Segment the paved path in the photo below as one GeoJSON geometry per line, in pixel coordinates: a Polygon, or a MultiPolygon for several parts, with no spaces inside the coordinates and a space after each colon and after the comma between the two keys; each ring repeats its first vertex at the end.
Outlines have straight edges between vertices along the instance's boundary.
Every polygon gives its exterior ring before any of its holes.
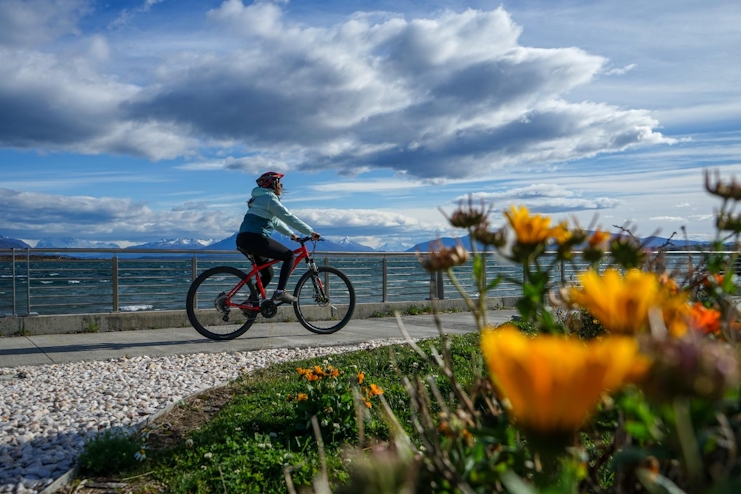
{"type": "MultiPolygon", "coordinates": [[[[233,341],[219,342],[205,339],[192,328],[175,328],[116,332],[6,337],[0,339],[0,367],[10,367],[108,359],[126,356],[159,356],[258,350],[272,348],[298,348],[354,344],[366,341],[402,337],[395,318],[354,319],[342,330],[332,335],[317,335],[306,330],[298,323],[266,323],[256,324],[246,333],[233,341]]],[[[432,315],[402,316],[403,323],[412,338],[425,338],[438,336],[438,330],[432,315]]],[[[467,312],[439,314],[443,328],[447,334],[462,334],[477,330],[472,314],[467,312]]],[[[499,324],[508,320],[517,312],[513,310],[498,310],[488,312],[490,324],[499,324]]]]}

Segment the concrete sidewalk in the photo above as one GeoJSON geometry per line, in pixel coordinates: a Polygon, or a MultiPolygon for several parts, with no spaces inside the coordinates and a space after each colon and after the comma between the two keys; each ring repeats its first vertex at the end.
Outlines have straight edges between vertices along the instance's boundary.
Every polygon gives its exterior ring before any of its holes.
{"type": "MultiPolygon", "coordinates": [[[[298,323],[268,323],[256,324],[246,333],[235,340],[220,342],[205,339],[192,328],[175,328],[113,332],[40,335],[36,336],[17,336],[0,338],[0,367],[11,367],[95,360],[103,360],[127,356],[161,356],[203,353],[246,351],[275,348],[298,348],[355,344],[367,341],[402,337],[396,318],[382,318],[354,319],[344,328],[333,335],[317,335],[306,330],[298,323]]],[[[403,323],[412,338],[426,338],[439,336],[433,315],[402,316],[403,323]]],[[[439,314],[443,328],[447,334],[463,334],[477,330],[473,315],[468,312],[439,314]]],[[[510,320],[517,312],[513,310],[493,310],[488,312],[489,324],[499,324],[510,320]]]]}

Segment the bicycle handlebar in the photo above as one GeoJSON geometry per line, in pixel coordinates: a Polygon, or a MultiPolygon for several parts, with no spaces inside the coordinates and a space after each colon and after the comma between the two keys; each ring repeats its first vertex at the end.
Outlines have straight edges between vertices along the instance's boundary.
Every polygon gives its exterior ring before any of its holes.
{"type": "MultiPolygon", "coordinates": [[[[295,240],[297,242],[298,242],[303,245],[305,243],[309,241],[313,241],[312,237],[310,236],[306,236],[308,237],[301,237],[295,240]]],[[[318,241],[324,241],[324,238],[319,238],[315,240],[318,241]]]]}

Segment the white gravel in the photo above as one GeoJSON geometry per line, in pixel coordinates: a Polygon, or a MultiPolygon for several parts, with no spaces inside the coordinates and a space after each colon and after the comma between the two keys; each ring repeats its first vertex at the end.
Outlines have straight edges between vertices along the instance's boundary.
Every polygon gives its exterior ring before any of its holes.
{"type": "Polygon", "coordinates": [[[113,427],[132,427],[170,404],[187,396],[235,379],[240,375],[277,363],[378,347],[403,342],[399,339],[363,343],[358,345],[296,349],[270,349],[247,352],[202,354],[162,357],[141,357],[47,365],[0,368],[0,493],[26,493],[39,492],[73,467],[86,441],[100,431],[113,427]]]}

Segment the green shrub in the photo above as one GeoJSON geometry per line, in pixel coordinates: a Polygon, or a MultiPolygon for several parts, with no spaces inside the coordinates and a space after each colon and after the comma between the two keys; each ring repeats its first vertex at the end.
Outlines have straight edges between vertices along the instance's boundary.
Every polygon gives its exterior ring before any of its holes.
{"type": "Polygon", "coordinates": [[[81,470],[85,473],[96,475],[110,475],[134,469],[138,464],[146,458],[144,441],[145,437],[141,435],[132,434],[119,430],[106,430],[105,432],[87,441],[78,461],[81,470]]]}

